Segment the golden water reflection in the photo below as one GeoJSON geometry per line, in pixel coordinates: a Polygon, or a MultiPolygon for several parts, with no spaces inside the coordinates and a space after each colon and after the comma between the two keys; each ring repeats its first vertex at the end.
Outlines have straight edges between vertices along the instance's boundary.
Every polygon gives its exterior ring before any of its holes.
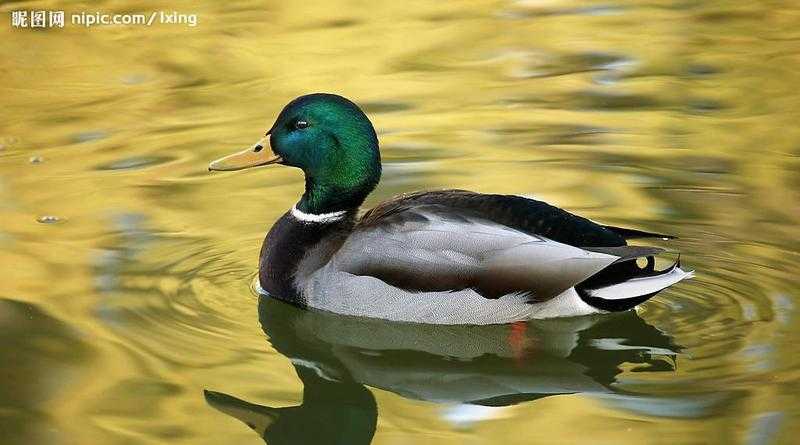
{"type": "MultiPolygon", "coordinates": [[[[698,270],[698,278],[662,294],[641,308],[641,325],[662,331],[676,355],[667,369],[647,351],[615,361],[599,345],[644,345],[630,324],[619,324],[620,334],[576,329],[581,347],[559,358],[558,365],[589,364],[606,374],[599,387],[508,404],[499,415],[469,408],[469,425],[449,421],[465,400],[430,400],[366,378],[352,378],[366,387],[377,406],[373,443],[495,443],[608,442],[789,442],[800,430],[796,392],[800,366],[793,349],[800,336],[796,312],[800,207],[800,93],[799,9],[793,2],[556,1],[483,1],[460,4],[421,2],[306,2],[302,3],[194,2],[199,26],[108,27],[29,30],[1,27],[3,118],[0,122],[0,260],[0,334],[10,348],[4,355],[0,423],[9,443],[258,443],[260,439],[236,419],[206,404],[204,388],[261,406],[302,406],[303,381],[265,324],[266,340],[250,285],[263,232],[300,194],[303,182],[297,171],[275,168],[209,176],[207,161],[257,140],[286,101],[310,91],[338,92],[362,104],[380,133],[386,174],[368,204],[411,189],[454,187],[535,196],[603,222],[677,234],[685,265],[698,270]]],[[[171,3],[117,1],[96,6],[110,12],[173,10],[171,3]]],[[[76,3],[27,2],[0,4],[4,16],[18,8],[84,10],[76,3]]],[[[497,373],[515,369],[512,361],[486,366],[497,373]]],[[[425,364],[413,353],[410,364],[425,364]]]]}

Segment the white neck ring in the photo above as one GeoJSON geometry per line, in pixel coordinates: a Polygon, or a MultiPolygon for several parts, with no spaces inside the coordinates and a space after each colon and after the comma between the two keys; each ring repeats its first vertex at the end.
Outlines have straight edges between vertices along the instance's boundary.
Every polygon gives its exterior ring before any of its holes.
{"type": "Polygon", "coordinates": [[[334,212],[318,214],[314,214],[303,212],[295,206],[290,210],[293,217],[300,221],[310,223],[325,223],[334,222],[343,219],[348,211],[345,210],[334,212]]]}

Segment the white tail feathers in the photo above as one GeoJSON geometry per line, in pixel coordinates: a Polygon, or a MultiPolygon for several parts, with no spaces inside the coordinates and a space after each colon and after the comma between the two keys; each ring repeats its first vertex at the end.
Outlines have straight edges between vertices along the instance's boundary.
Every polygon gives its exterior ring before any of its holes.
{"type": "Polygon", "coordinates": [[[588,293],[593,297],[605,300],[621,300],[645,296],[654,294],[680,281],[690,278],[694,276],[694,271],[684,271],[677,264],[662,274],[651,276],[630,279],[621,283],[611,285],[604,287],[589,290],[588,293]]]}

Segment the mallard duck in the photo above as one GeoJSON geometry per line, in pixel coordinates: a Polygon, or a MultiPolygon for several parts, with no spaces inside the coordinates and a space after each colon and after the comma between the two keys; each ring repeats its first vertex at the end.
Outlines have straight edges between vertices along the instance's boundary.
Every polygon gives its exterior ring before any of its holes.
{"type": "Polygon", "coordinates": [[[305,173],[305,191],[300,200],[271,227],[260,252],[258,282],[262,291],[297,305],[342,314],[409,322],[440,324],[496,324],[532,319],[583,315],[632,309],[665,288],[693,275],[681,269],[678,261],[665,269],[656,271],[654,257],[664,249],[626,245],[629,238],[673,238],[665,235],[599,224],[540,201],[512,195],[485,194],[461,190],[415,192],[393,198],[358,216],[359,207],[380,181],[381,163],[378,139],[372,123],[358,105],[339,95],[318,93],[301,96],[285,106],[263,139],[245,150],[212,162],[208,170],[227,171],[276,164],[299,168],[305,173]],[[645,259],[647,265],[640,267],[636,260],[645,259]]]}

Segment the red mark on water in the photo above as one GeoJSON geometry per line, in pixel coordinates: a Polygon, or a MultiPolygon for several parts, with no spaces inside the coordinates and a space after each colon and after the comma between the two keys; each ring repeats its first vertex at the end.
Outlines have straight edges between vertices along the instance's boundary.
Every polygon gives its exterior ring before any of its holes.
{"type": "Polygon", "coordinates": [[[522,321],[518,321],[511,324],[509,335],[507,340],[511,349],[514,360],[517,364],[521,364],[526,354],[526,337],[527,323],[522,321]]]}

